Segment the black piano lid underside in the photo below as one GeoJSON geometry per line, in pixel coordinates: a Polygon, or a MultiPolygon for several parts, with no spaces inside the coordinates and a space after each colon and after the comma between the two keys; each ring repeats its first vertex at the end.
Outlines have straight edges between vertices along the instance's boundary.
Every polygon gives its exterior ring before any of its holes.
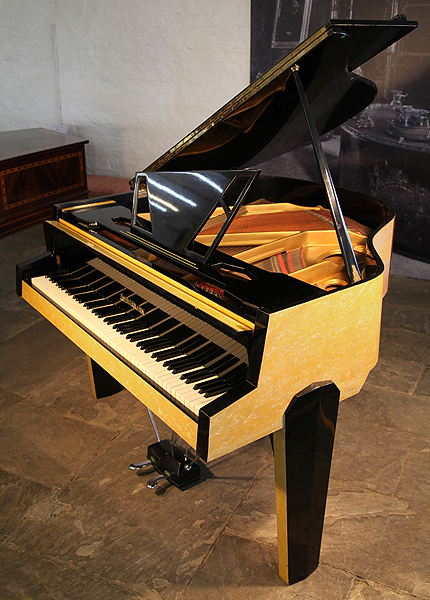
{"type": "Polygon", "coordinates": [[[293,64],[299,64],[301,78],[320,134],[326,133],[357,114],[369,105],[376,95],[376,85],[369,81],[350,72],[417,27],[417,23],[397,17],[390,21],[331,21],[317,32],[168,151],[144,170],[190,171],[210,169],[217,170],[241,168],[262,163],[285,153],[310,141],[297,92],[290,69],[293,64]]]}

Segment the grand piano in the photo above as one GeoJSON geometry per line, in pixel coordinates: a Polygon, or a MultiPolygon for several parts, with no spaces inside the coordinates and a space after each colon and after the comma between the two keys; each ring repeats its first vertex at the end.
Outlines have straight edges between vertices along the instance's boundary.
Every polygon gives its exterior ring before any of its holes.
{"type": "MultiPolygon", "coordinates": [[[[390,21],[331,21],[152,164],[135,174],[129,193],[56,205],[53,218],[45,223],[47,253],[17,266],[17,292],[87,354],[95,395],[114,393],[119,383],[162,419],[200,458],[208,462],[271,433],[274,447],[280,576],[289,584],[307,577],[318,564],[338,402],[357,393],[378,358],[382,298],[387,288],[394,221],[393,211],[374,198],[343,189],[335,190],[319,138],[370,105],[376,93],[376,85],[355,73],[363,63],[418,26],[399,15],[390,21]],[[257,166],[311,140],[323,182],[312,182],[262,175],[257,166]]],[[[174,481],[174,475],[166,469],[164,476],[174,481]]]]}

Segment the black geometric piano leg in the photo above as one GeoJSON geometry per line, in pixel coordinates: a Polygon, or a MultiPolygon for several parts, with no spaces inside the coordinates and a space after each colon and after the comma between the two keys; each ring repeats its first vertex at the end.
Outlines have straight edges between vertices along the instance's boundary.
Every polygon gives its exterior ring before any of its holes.
{"type": "Polygon", "coordinates": [[[98,399],[112,395],[122,390],[122,386],[108,373],[87,355],[88,370],[90,377],[93,395],[98,399]]]}
{"type": "Polygon", "coordinates": [[[278,540],[279,574],[289,585],[306,578],[318,565],[332,454],[339,400],[339,390],[333,383],[325,382],[310,386],[294,397],[285,414],[285,427],[273,434],[274,450],[278,540]]]}

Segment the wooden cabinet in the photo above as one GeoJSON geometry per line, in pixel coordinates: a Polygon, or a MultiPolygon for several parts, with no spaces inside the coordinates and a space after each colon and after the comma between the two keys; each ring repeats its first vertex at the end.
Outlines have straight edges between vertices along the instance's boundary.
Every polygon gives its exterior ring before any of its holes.
{"type": "Polygon", "coordinates": [[[89,141],[82,138],[41,128],[0,132],[0,192],[1,196],[0,215],[0,237],[9,234],[50,217],[52,213],[52,206],[56,203],[88,197],[85,155],[85,145],[89,141]]]}

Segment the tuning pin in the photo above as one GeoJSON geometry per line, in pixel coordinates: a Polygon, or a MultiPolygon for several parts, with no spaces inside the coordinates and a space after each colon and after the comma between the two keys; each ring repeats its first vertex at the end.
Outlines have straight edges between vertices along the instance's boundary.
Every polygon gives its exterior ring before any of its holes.
{"type": "Polygon", "coordinates": [[[159,474],[155,476],[148,481],[147,486],[150,489],[154,489],[160,481],[167,478],[169,476],[166,474],[159,474]]]}
{"type": "Polygon", "coordinates": [[[147,460],[140,463],[133,463],[129,465],[129,469],[132,470],[139,470],[153,465],[152,461],[148,460],[147,460]]]}

